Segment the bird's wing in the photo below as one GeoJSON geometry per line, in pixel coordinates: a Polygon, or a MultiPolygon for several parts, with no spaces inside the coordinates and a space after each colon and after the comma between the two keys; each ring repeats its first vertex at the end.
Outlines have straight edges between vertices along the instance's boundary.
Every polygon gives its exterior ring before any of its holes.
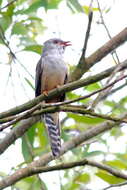
{"type": "MultiPolygon", "coordinates": [[[[60,97],[60,102],[63,102],[65,100],[65,96],[66,96],[64,92],[60,97]]],[[[68,81],[68,71],[65,76],[64,83],[65,85],[68,81]]]]}
{"type": "Polygon", "coordinates": [[[42,80],[41,80],[43,72],[43,68],[42,59],[40,59],[36,67],[35,83],[35,97],[39,96],[40,94],[41,96],[41,92],[42,80]]]}

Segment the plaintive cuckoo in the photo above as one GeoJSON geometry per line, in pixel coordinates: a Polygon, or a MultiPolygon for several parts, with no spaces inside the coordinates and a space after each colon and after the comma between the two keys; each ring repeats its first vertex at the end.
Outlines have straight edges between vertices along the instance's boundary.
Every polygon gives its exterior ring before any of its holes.
{"type": "MultiPolygon", "coordinates": [[[[53,39],[48,40],[44,43],[43,50],[43,51],[40,59],[36,67],[35,89],[35,96],[38,96],[42,94],[48,94],[49,91],[58,87],[66,83],[68,79],[68,71],[66,63],[64,61],[63,54],[64,56],[65,47],[71,45],[69,41],[64,41],[60,39],[55,38],[53,39]]],[[[58,112],[56,113],[46,114],[43,116],[48,133],[52,151],[53,156],[55,157],[59,156],[61,147],[60,130],[59,118],[59,114],[58,112]]],[[[46,101],[46,103],[52,103],[64,101],[65,97],[65,94],[61,94],[60,96],[55,98],[51,100],[46,101]]]]}

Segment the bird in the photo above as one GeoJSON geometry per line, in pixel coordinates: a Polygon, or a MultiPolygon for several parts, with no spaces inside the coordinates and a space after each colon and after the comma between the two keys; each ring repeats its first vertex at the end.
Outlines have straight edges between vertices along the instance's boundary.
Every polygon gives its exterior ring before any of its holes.
{"type": "MultiPolygon", "coordinates": [[[[52,38],[43,43],[43,47],[42,54],[40,59],[37,64],[36,68],[35,83],[35,97],[39,96],[39,95],[43,94],[47,96],[50,91],[57,88],[62,85],[66,84],[68,80],[68,69],[67,65],[64,60],[64,54],[66,47],[71,45],[70,41],[64,41],[58,38],[52,38]]],[[[49,139],[53,157],[57,157],[60,156],[61,145],[60,130],[59,114],[60,113],[57,112],[53,113],[47,113],[42,116],[43,119],[48,132],[49,139]]],[[[52,103],[61,102],[65,100],[65,92],[57,97],[50,100],[45,101],[45,103],[52,103]]]]}

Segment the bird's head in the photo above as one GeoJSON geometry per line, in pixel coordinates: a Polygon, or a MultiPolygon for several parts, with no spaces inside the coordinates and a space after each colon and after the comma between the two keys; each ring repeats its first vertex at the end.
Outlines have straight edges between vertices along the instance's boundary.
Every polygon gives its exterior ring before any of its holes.
{"type": "Polygon", "coordinates": [[[58,50],[63,53],[66,47],[71,45],[70,41],[64,41],[58,38],[55,38],[47,40],[44,44],[43,51],[56,50],[58,50]]]}

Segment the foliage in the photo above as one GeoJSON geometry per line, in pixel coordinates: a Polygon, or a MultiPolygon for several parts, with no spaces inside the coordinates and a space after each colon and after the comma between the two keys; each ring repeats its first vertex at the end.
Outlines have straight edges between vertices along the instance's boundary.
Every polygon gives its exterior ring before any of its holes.
{"type": "MultiPolygon", "coordinates": [[[[7,48],[7,56],[15,59],[18,53],[18,52],[25,51],[25,52],[29,51],[34,53],[41,54],[42,50],[42,44],[37,44],[37,36],[42,35],[46,28],[44,24],[44,19],[37,13],[41,10],[48,14],[49,9],[59,9],[59,5],[65,0],[31,0],[27,1],[23,0],[15,0],[12,4],[10,0],[6,1],[2,0],[0,2],[1,9],[0,10],[0,42],[1,46],[7,48]],[[14,40],[18,40],[16,44],[11,47],[12,41],[14,40]],[[9,3],[11,4],[4,8],[4,6],[9,3]]],[[[121,170],[126,170],[127,166],[126,161],[127,155],[125,149],[121,155],[112,151],[111,146],[109,142],[115,142],[125,136],[121,128],[117,128],[113,129],[105,134],[97,137],[93,139],[93,143],[89,143],[76,148],[77,149],[70,150],[70,152],[62,158],[62,162],[77,161],[85,157],[95,160],[99,159],[102,163],[106,163],[108,165],[121,170]]],[[[61,172],[60,184],[62,190],[68,189],[69,190],[76,190],[86,186],[91,182],[93,175],[98,179],[99,178],[109,184],[116,184],[124,181],[123,179],[119,179],[99,169],[94,170],[93,168],[86,167],[82,167],[61,172]]],[[[22,167],[29,163],[36,157],[44,154],[50,151],[50,147],[48,141],[47,133],[45,128],[42,123],[35,123],[31,128],[21,139],[21,146],[24,162],[20,164],[16,167],[22,167]]],[[[63,119],[62,126],[62,138],[63,142],[71,138],[75,135],[79,134],[91,127],[104,122],[104,119],[98,118],[94,118],[87,115],[83,116],[78,114],[70,113],[66,113],[63,119]]],[[[106,113],[102,110],[110,110],[110,113],[114,116],[123,113],[126,109],[127,102],[127,98],[125,97],[116,100],[113,95],[104,99],[101,103],[95,110],[99,113],[106,113]]],[[[39,190],[43,188],[48,190],[48,185],[42,178],[41,182],[38,175],[26,178],[18,182],[12,186],[12,189],[26,190],[33,189],[39,190]]],[[[87,16],[90,8],[86,5],[81,5],[78,0],[66,0],[66,5],[70,11],[74,14],[80,13],[84,13],[84,16],[87,16]]],[[[87,94],[96,90],[100,89],[103,85],[99,82],[93,84],[82,90],[82,94],[87,94]]],[[[67,99],[73,99],[81,96],[79,94],[76,90],[75,92],[69,92],[67,95],[67,99]]],[[[83,105],[93,101],[93,96],[91,98],[78,102],[79,105],[83,105]]],[[[30,88],[34,90],[33,83],[32,79],[24,78],[30,88]]],[[[7,174],[0,172],[1,178],[7,174]]],[[[98,11],[98,8],[94,7],[92,11],[98,11]]],[[[12,58],[11,65],[15,62],[12,58]]],[[[106,12],[108,10],[103,10],[106,12]]],[[[54,161],[56,164],[58,163],[54,161]]]]}

